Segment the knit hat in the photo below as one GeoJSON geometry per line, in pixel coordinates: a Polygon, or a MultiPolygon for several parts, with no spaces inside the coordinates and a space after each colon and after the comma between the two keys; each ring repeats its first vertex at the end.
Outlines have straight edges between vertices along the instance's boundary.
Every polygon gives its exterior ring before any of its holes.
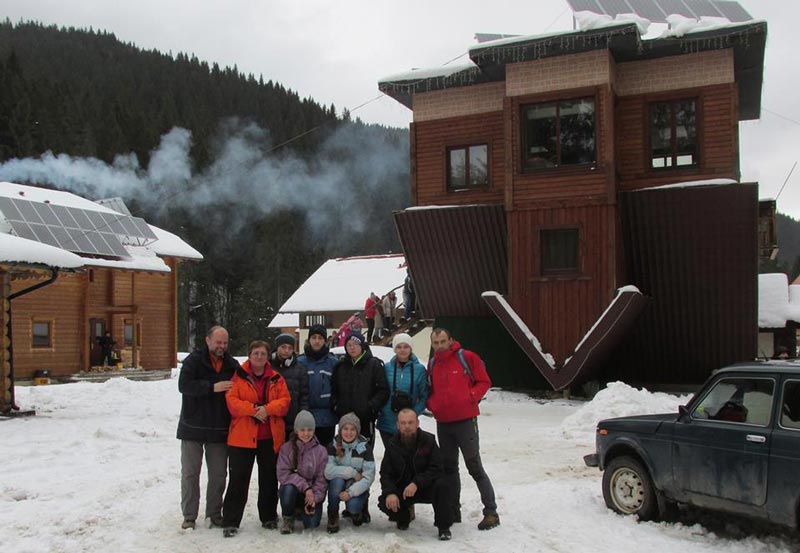
{"type": "Polygon", "coordinates": [[[323,337],[323,339],[327,339],[327,329],[323,325],[317,324],[313,324],[309,329],[308,337],[315,335],[319,335],[323,337]]]}
{"type": "Polygon", "coordinates": [[[395,335],[392,341],[392,349],[396,348],[400,344],[406,344],[413,348],[412,339],[410,335],[406,333],[400,333],[395,335]]]}
{"type": "Polygon", "coordinates": [[[276,350],[279,346],[286,344],[291,345],[294,347],[295,343],[295,339],[293,335],[286,333],[281,333],[275,340],[275,346],[276,350]]]}
{"type": "Polygon", "coordinates": [[[345,343],[345,345],[350,342],[356,340],[363,350],[365,347],[366,342],[365,337],[358,333],[352,333],[347,339],[345,343]]]}
{"type": "Polygon", "coordinates": [[[339,433],[342,429],[345,424],[351,424],[356,428],[357,434],[361,434],[361,425],[359,417],[353,412],[349,412],[341,417],[339,421],[339,433]]]}
{"type": "Polygon", "coordinates": [[[313,416],[308,410],[302,410],[296,415],[293,428],[296,430],[308,429],[315,430],[315,420],[313,416]]]}

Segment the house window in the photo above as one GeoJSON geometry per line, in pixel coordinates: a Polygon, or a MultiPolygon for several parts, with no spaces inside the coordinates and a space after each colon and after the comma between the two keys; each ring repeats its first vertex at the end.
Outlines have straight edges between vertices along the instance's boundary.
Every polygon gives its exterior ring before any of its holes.
{"type": "Polygon", "coordinates": [[[577,274],[579,269],[578,251],[579,239],[579,232],[577,228],[569,228],[565,229],[549,229],[540,231],[541,275],[553,275],[577,274]]]}
{"type": "Polygon", "coordinates": [[[447,150],[448,178],[447,182],[449,190],[459,190],[484,187],[489,186],[488,160],[488,144],[479,144],[456,148],[451,148],[447,150]]]}
{"type": "Polygon", "coordinates": [[[125,346],[132,346],[134,338],[134,326],[132,320],[124,320],[124,331],[123,333],[125,346]]]}
{"type": "Polygon", "coordinates": [[[675,101],[650,103],[650,129],[651,169],[666,169],[680,167],[698,166],[698,154],[696,120],[696,99],[685,99],[675,101]]]}
{"type": "Polygon", "coordinates": [[[33,321],[32,326],[32,346],[35,348],[52,348],[52,321],[33,321]]]}
{"type": "Polygon", "coordinates": [[[317,324],[324,326],[327,328],[330,326],[329,323],[328,316],[323,314],[316,315],[305,315],[305,327],[309,328],[314,325],[317,324]]]}
{"type": "Polygon", "coordinates": [[[522,107],[522,156],[523,168],[529,170],[558,167],[568,165],[594,164],[596,160],[595,119],[595,100],[591,98],[577,99],[528,105],[522,107]]]}

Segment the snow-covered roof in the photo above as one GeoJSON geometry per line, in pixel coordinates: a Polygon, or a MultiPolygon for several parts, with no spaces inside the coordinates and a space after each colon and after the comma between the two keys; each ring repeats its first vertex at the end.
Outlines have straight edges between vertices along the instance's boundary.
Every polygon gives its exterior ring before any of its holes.
{"type": "Polygon", "coordinates": [[[269,322],[268,328],[276,328],[297,327],[299,326],[300,318],[299,313],[277,313],[270,323],[269,322]]]}
{"type": "Polygon", "coordinates": [[[405,258],[400,254],[342,258],[328,260],[300,286],[296,292],[280,307],[279,312],[299,312],[358,311],[363,309],[366,300],[372,291],[381,296],[403,284],[406,275],[405,258]]]}
{"type": "Polygon", "coordinates": [[[40,265],[57,268],[77,268],[85,265],[85,260],[76,254],[45,244],[8,234],[0,233],[0,263],[6,263],[40,265]]]}
{"type": "Polygon", "coordinates": [[[782,328],[786,326],[787,321],[800,322],[800,285],[789,285],[787,276],[783,273],[759,274],[759,281],[758,324],[759,328],[782,328]]]}
{"type": "MultiPolygon", "coordinates": [[[[197,260],[204,258],[200,253],[174,234],[149,224],[149,226],[158,239],[144,246],[122,245],[130,253],[128,258],[112,259],[105,259],[80,256],[51,246],[47,247],[67,253],[81,260],[79,265],[159,272],[170,272],[170,267],[158,256],[169,256],[197,260]]],[[[112,214],[125,213],[121,211],[115,211],[106,205],[117,205],[108,199],[97,203],[69,192],[60,191],[8,182],[0,182],[0,196],[24,200],[112,214]]],[[[0,232],[0,237],[9,236],[10,228],[0,212],[0,220],[4,223],[0,232]]]]}

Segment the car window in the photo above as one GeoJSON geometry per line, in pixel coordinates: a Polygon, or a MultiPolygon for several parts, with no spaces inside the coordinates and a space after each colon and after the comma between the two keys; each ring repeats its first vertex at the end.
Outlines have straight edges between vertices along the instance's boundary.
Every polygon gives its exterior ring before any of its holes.
{"type": "Polygon", "coordinates": [[[752,424],[765,426],[769,423],[774,385],[774,380],[765,378],[724,378],[717,381],[692,412],[692,418],[721,421],[752,424]]]}
{"type": "Polygon", "coordinates": [[[786,428],[800,429],[800,381],[794,380],[789,380],[784,383],[780,425],[786,428]]]}

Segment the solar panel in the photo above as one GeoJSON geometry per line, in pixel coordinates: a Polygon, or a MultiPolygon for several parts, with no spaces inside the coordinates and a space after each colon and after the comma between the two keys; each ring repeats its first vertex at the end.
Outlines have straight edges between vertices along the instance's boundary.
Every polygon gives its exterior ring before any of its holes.
{"type": "Polygon", "coordinates": [[[695,17],[693,12],[680,0],[657,0],[659,5],[667,16],[674,14],[682,15],[686,17],[695,17]]]}
{"type": "Polygon", "coordinates": [[[651,21],[664,21],[666,16],[654,0],[628,0],[628,2],[631,7],[633,12],[651,21]]]}
{"type": "Polygon", "coordinates": [[[140,236],[154,240],[157,240],[157,236],[155,234],[150,228],[144,219],[137,217],[130,217],[130,218],[136,226],[140,234],[138,235],[140,236]]]}
{"type": "Polygon", "coordinates": [[[601,14],[605,13],[595,0],[568,0],[568,4],[569,3],[573,12],[584,11],[590,11],[596,13],[601,14]]]}
{"type": "Polygon", "coordinates": [[[600,5],[604,10],[607,14],[614,16],[621,13],[632,13],[632,9],[625,0],[597,0],[600,5]]]}
{"type": "Polygon", "coordinates": [[[710,0],[684,0],[685,4],[691,9],[698,18],[703,16],[716,17],[721,17],[723,16],[714,6],[710,0]]]}
{"type": "Polygon", "coordinates": [[[21,237],[79,253],[125,257],[129,255],[118,236],[152,239],[158,239],[145,223],[140,224],[132,217],[62,206],[53,206],[49,204],[14,198],[0,197],[0,209],[16,234],[21,237]]]}
{"type": "Polygon", "coordinates": [[[724,0],[715,0],[714,4],[720,12],[732,22],[742,22],[752,20],[752,16],[736,1],[724,0]]]}

